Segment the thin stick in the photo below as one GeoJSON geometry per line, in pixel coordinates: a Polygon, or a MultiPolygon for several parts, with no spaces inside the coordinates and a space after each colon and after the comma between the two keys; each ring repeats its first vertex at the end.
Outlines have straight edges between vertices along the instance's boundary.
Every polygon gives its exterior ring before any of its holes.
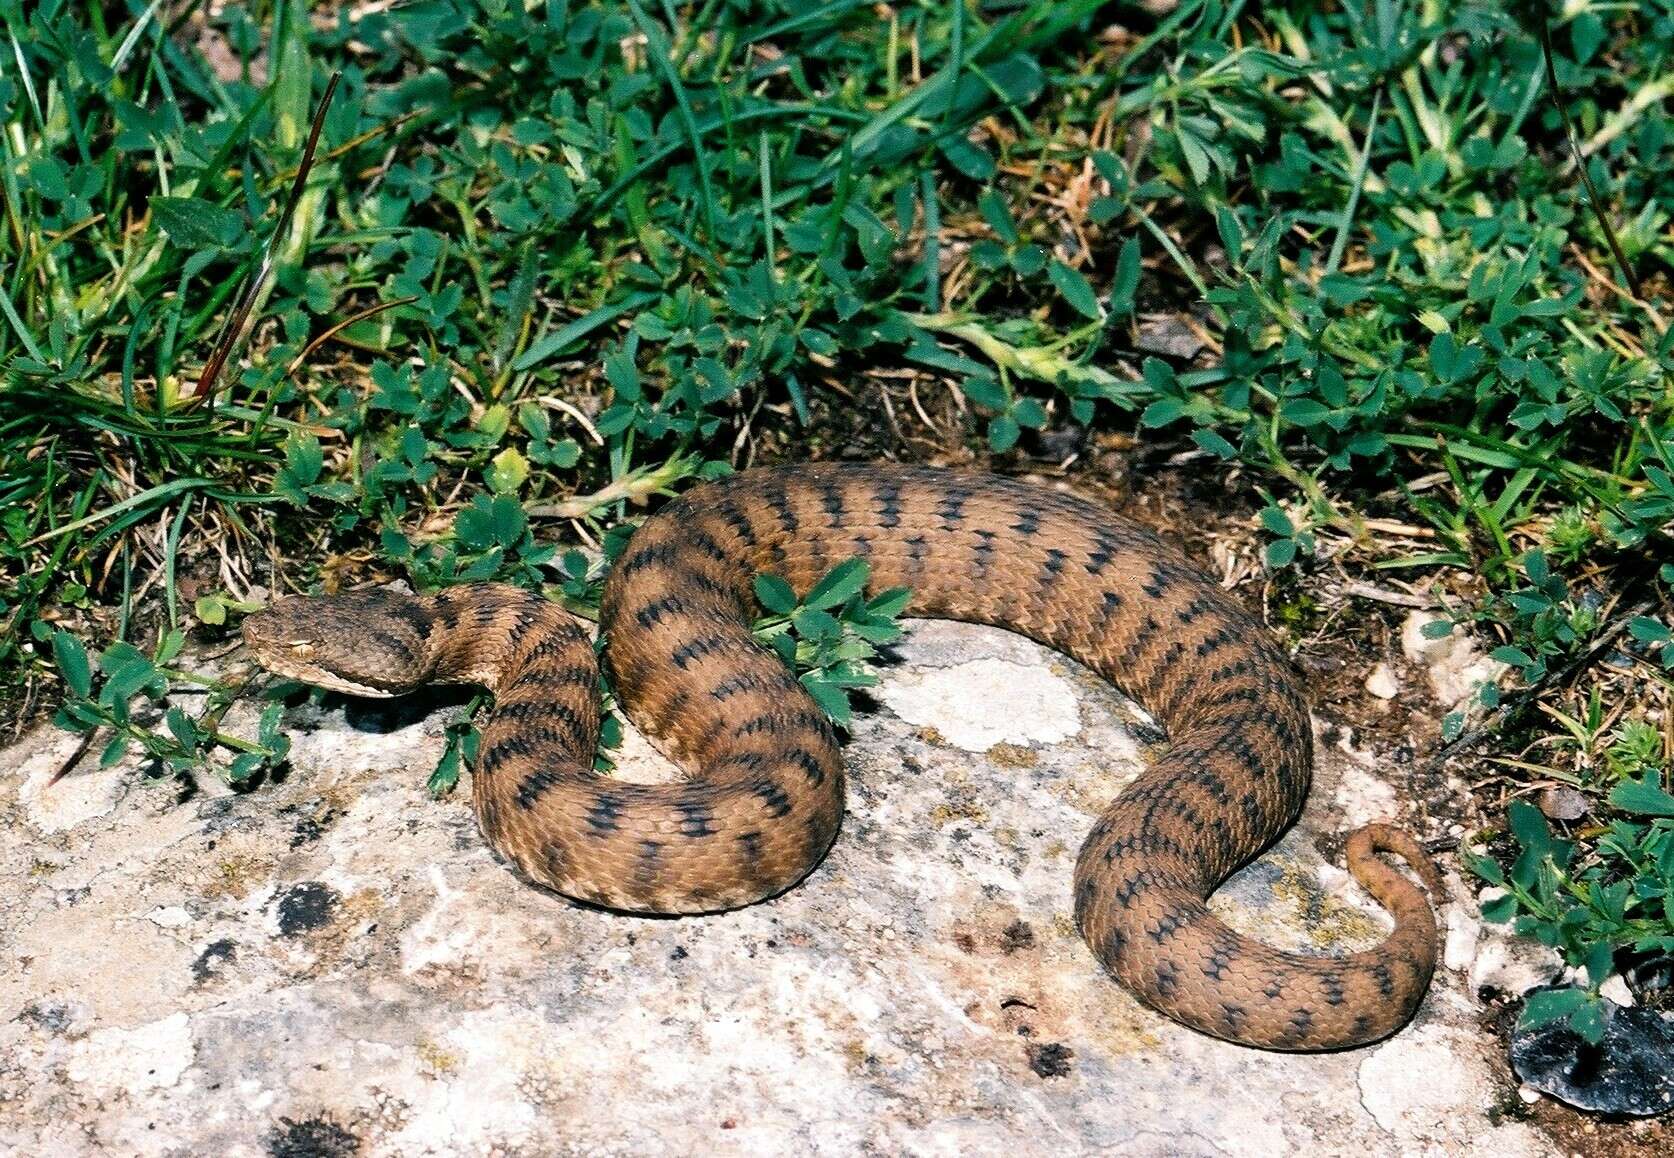
{"type": "Polygon", "coordinates": [[[1430,609],[1439,605],[1434,597],[1381,588],[1361,581],[1350,581],[1344,585],[1343,592],[1348,595],[1387,604],[1417,609],[1430,609]]]}

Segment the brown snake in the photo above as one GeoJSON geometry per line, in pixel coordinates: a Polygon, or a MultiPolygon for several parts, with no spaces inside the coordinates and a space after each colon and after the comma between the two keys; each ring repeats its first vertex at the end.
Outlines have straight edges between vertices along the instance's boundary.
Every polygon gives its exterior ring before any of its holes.
{"type": "Polygon", "coordinates": [[[362,695],[394,695],[431,681],[482,684],[495,694],[473,775],[473,799],[485,837],[526,876],[572,898],[633,913],[696,914],[749,905],[791,888],[818,864],[837,834],[844,806],[844,771],[836,733],[792,672],[752,638],[754,574],[771,571],[801,593],[850,555],[868,559],[874,588],[911,587],[909,614],[1002,625],[1076,658],[1132,696],[1168,730],[1168,750],[1119,795],[1091,828],[1074,871],[1074,911],[1085,940],[1112,974],[1146,1003],[1186,1025],[1232,1041],[1274,1049],[1323,1050],[1374,1042],[1406,1024],[1423,996],[1436,959],[1436,920],[1423,892],[1374,853],[1397,852],[1439,896],[1440,874],[1413,837],[1378,824],[1356,831],[1345,849],[1351,873],[1395,918],[1394,932],[1377,948],[1336,958],[1282,952],[1233,931],[1204,905],[1211,892],[1297,820],[1310,784],[1313,748],[1306,706],[1281,650],[1237,603],[1151,534],[1083,499],[997,477],[890,466],[820,465],[749,471],[691,491],[640,526],[606,581],[600,617],[615,688],[628,716],[692,776],[670,784],[625,783],[593,772],[600,708],[593,646],[565,612],[535,595],[503,585],[458,586],[417,598],[379,590],[283,599],[245,621],[244,636],[264,667],[323,686],[362,695]]]}

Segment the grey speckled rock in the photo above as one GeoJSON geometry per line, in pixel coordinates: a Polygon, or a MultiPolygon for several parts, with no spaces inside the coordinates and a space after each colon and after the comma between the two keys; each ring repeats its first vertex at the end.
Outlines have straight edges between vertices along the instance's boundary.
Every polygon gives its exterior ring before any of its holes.
{"type": "Polygon", "coordinates": [[[1605,1000],[1604,1037],[1595,1045],[1586,1042],[1565,1024],[1553,1022],[1531,1028],[1518,1027],[1512,1034],[1510,1055],[1515,1072],[1529,1086],[1580,1109],[1611,1115],[1650,1116],[1674,1113],[1674,1020],[1650,1009],[1621,1007],[1605,1000]]]}
{"type": "MultiPolygon", "coordinates": [[[[0,1149],[32,1154],[616,1154],[671,1148],[709,1153],[1492,1154],[1496,1158],[1548,1152],[1526,1125],[1490,1125],[1489,1110],[1512,1093],[1452,976],[1443,976],[1413,1026],[1383,1046],[1331,1056],[1282,1056],[1226,1045],[1178,1028],[1140,1006],[1101,973],[1070,921],[1070,867],[1095,810],[1137,769],[1154,728],[1098,680],[1013,635],[954,624],[915,628],[850,743],[851,810],[833,855],[805,884],[771,904],[701,920],[641,920],[585,910],[519,883],[484,847],[463,794],[435,804],[423,792],[447,716],[296,708],[294,770],[284,782],[238,798],[212,787],[180,804],[173,788],[143,787],[129,766],[43,785],[74,742],[48,730],[1,757],[0,1149]]],[[[1376,941],[1383,921],[1312,840],[1399,800],[1380,760],[1322,743],[1322,770],[1305,823],[1216,898],[1231,921],[1280,945],[1350,948],[1376,941]]],[[[630,755],[628,774],[646,776],[651,760],[630,755]]]]}

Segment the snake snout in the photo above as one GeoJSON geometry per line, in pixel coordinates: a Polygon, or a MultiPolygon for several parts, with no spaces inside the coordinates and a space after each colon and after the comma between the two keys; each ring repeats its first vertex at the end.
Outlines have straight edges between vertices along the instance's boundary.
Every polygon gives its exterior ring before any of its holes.
{"type": "Polygon", "coordinates": [[[430,677],[425,638],[414,618],[411,597],[373,589],[328,596],[283,597],[245,619],[241,636],[257,661],[271,672],[329,689],[361,696],[389,696],[407,692],[430,677]]]}
{"type": "Polygon", "coordinates": [[[286,656],[307,660],[326,642],[326,633],[317,615],[311,615],[308,605],[319,601],[303,598],[281,599],[246,617],[241,628],[241,635],[246,645],[260,658],[286,656]]]}

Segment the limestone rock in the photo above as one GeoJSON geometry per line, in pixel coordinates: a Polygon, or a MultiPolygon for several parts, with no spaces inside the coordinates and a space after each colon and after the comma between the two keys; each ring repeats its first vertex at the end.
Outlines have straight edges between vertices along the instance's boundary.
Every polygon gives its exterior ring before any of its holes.
{"type": "MultiPolygon", "coordinates": [[[[184,802],[174,786],[144,785],[133,763],[42,785],[73,742],[46,728],[0,758],[0,897],[0,1152],[61,1155],[476,1154],[1032,1153],[1095,1154],[1491,1153],[1497,1158],[1550,1152],[1528,1127],[1491,1118],[1498,1063],[1453,975],[1444,971],[1412,1027],[1374,1049],[1319,1056],[1272,1054],[1210,1040],[1148,1011],[1105,976],[1074,930],[1070,881],[1077,850],[1098,811],[1142,766],[1156,726],[1092,674],[1011,634],[955,624],[915,624],[848,744],[849,812],[833,853],[803,884],[769,903],[706,919],[640,919],[587,910],[520,882],[486,850],[463,791],[438,803],[423,788],[456,705],[325,702],[289,709],[293,764],[283,779],[242,795],[207,780],[184,802]]],[[[1212,907],[1239,928],[1284,948],[1343,953],[1378,942],[1387,919],[1316,846],[1371,794],[1381,816],[1406,806],[1389,784],[1389,754],[1350,755],[1322,741],[1315,789],[1304,822],[1218,893],[1212,907]]],[[[661,775],[647,748],[624,749],[625,775],[661,775]]],[[[222,726],[248,729],[260,705],[238,705],[222,726]]]]}
{"type": "Polygon", "coordinates": [[[1380,699],[1387,700],[1395,698],[1400,693],[1400,683],[1387,663],[1377,663],[1365,680],[1364,686],[1367,692],[1380,699]]]}
{"type": "Polygon", "coordinates": [[[1599,990],[1601,996],[1621,1007],[1632,1007],[1635,1003],[1634,996],[1624,977],[1619,974],[1615,974],[1606,979],[1604,983],[1600,985],[1599,990]]]}

